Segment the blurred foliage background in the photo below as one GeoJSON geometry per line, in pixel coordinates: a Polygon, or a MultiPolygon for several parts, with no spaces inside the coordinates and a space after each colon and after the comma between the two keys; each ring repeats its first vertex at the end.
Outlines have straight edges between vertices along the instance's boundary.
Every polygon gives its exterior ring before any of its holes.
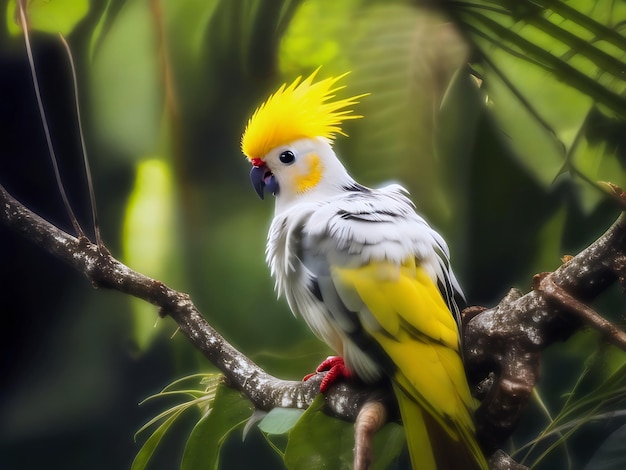
{"type": "MultiPolygon", "coordinates": [[[[297,380],[313,368],[328,352],[276,297],[264,257],[265,237],[273,209],[272,201],[259,201],[248,182],[249,165],[239,150],[239,138],[252,111],[277,86],[322,65],[321,77],[349,71],[347,94],[370,93],[355,110],[366,118],[348,124],[335,146],[356,180],[372,187],[394,179],[409,187],[418,208],[449,242],[456,270],[471,304],[494,305],[512,285],[528,291],[533,273],[556,269],[563,254],[579,252],[614,221],[619,211],[592,183],[601,180],[626,186],[625,125],[626,2],[613,0],[525,1],[243,0],[32,0],[30,6],[34,57],[53,139],[71,201],[83,224],[89,227],[89,209],[68,60],[54,32],[62,31],[68,38],[76,64],[83,122],[105,243],[114,254],[135,269],[188,293],[217,331],[272,374],[297,380]]],[[[128,468],[140,446],[132,436],[168,402],[138,403],[178,377],[212,368],[180,335],[169,319],[158,320],[155,308],[113,292],[93,290],[82,276],[0,227],[0,305],[3,339],[0,343],[0,468],[128,468]]],[[[0,10],[0,86],[0,181],[16,198],[46,218],[69,230],[50,166],[22,37],[14,21],[15,3],[10,0],[0,10]]],[[[621,369],[625,355],[603,345],[592,332],[584,332],[547,352],[537,403],[530,408],[508,450],[520,447],[544,431],[574,390],[582,395],[612,381],[621,369]]],[[[584,468],[601,444],[622,424],[621,418],[588,420],[579,412],[577,424],[588,423],[539,464],[547,468],[584,468]]],[[[279,468],[281,462],[254,428],[241,451],[241,434],[229,439],[223,451],[223,467],[279,468]]],[[[148,468],[177,468],[195,415],[177,422],[148,468]]],[[[626,311],[617,287],[598,301],[600,311],[620,324],[626,311]]],[[[535,461],[553,440],[538,447],[526,463],[535,461]]],[[[623,394],[614,394],[611,410],[619,410],[623,394]]]]}

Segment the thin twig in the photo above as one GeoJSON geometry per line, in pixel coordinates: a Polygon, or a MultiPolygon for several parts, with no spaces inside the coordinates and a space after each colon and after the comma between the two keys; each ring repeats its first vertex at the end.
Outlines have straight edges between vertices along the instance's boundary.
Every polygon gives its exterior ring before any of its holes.
{"type": "Polygon", "coordinates": [[[56,156],[53,145],[44,106],[42,99],[30,41],[30,38],[26,8],[24,4],[26,0],[18,0],[19,22],[24,34],[25,44],[33,82],[35,94],[47,144],[48,150],[57,184],[61,197],[69,218],[75,230],[79,237],[84,236],[84,232],[81,227],[72,209],[64,187],[60,173],[56,156]]]}
{"type": "Polygon", "coordinates": [[[600,315],[593,309],[575,298],[554,283],[551,273],[545,274],[539,275],[540,279],[535,288],[539,292],[546,296],[549,300],[557,302],[561,308],[574,314],[583,322],[601,333],[606,341],[626,351],[626,333],[600,315]]]}
{"type": "Polygon", "coordinates": [[[86,147],[80,110],[78,88],[76,71],[71,49],[64,36],[59,32],[59,37],[64,47],[68,57],[72,75],[75,104],[78,127],[86,179],[88,187],[92,216],[92,220],[96,244],[99,246],[103,246],[100,232],[93,181],[86,147]]]}

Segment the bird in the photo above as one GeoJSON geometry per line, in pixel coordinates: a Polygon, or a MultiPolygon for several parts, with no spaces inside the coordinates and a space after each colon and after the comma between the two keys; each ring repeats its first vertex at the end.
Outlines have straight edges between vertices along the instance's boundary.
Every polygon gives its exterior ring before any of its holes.
{"type": "Polygon", "coordinates": [[[473,415],[475,404],[468,385],[461,356],[460,315],[454,296],[462,296],[462,290],[450,266],[450,254],[446,242],[418,213],[406,190],[397,183],[370,189],[352,178],[334,151],[333,144],[337,134],[347,136],[341,127],[344,121],[362,118],[351,109],[365,94],[338,99],[335,94],[346,87],[337,84],[350,72],[316,81],[320,67],[305,78],[299,77],[289,84],[285,83],[254,111],[248,120],[241,138],[241,150],[252,165],[250,177],[256,193],[263,199],[266,191],[275,195],[274,215],[267,235],[266,258],[279,296],[284,296],[293,314],[303,319],[311,330],[338,354],[322,362],[316,372],[327,371],[319,390],[325,393],[336,380],[356,379],[366,383],[389,382],[397,401],[413,468],[421,470],[449,469],[487,469],[487,464],[477,440],[473,415]]]}

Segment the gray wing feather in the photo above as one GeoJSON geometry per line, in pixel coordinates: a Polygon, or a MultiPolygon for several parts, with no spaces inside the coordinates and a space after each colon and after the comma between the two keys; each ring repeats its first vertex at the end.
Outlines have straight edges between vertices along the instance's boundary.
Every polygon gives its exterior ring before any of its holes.
{"type": "Polygon", "coordinates": [[[373,261],[386,260],[400,264],[410,256],[414,256],[440,286],[442,294],[452,312],[458,317],[458,308],[455,301],[455,296],[464,297],[461,288],[450,266],[450,254],[445,240],[417,214],[411,201],[407,198],[405,189],[398,185],[392,185],[376,190],[354,191],[328,202],[313,213],[304,228],[306,236],[312,239],[307,245],[316,251],[313,257],[326,256],[330,253],[337,258],[332,260],[333,264],[348,266],[352,264],[360,265],[373,261]]]}

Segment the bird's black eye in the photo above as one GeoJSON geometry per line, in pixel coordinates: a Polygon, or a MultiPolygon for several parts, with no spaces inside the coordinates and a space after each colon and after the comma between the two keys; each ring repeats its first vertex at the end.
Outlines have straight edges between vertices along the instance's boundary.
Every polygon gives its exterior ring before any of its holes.
{"type": "Polygon", "coordinates": [[[288,150],[283,152],[279,155],[279,159],[282,163],[287,164],[292,164],[295,160],[295,156],[293,152],[288,150]]]}

